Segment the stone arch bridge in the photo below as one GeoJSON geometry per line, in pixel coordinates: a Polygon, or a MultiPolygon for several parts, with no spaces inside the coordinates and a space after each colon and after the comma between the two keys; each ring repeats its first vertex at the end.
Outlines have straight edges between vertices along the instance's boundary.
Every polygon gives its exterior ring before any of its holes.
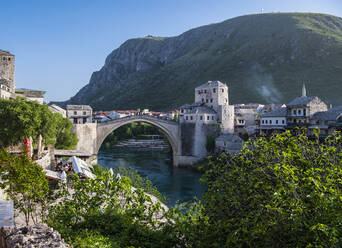
{"type": "Polygon", "coordinates": [[[99,123],[75,124],[73,128],[77,135],[79,141],[76,148],[78,151],[82,151],[92,155],[97,155],[98,152],[103,142],[108,135],[115,130],[120,127],[127,124],[134,122],[145,122],[153,125],[157,127],[165,134],[169,141],[172,147],[173,153],[173,165],[177,166],[181,164],[190,164],[202,158],[204,156],[193,156],[190,154],[184,156],[182,153],[182,148],[181,125],[177,122],[162,119],[145,115],[135,115],[99,123]]]}

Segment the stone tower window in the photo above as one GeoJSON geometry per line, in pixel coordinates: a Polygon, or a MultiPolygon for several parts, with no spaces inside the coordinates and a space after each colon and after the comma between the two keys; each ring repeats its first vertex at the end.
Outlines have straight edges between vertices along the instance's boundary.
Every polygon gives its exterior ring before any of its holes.
{"type": "Polygon", "coordinates": [[[222,90],[223,93],[224,91],[224,89],[220,89],[222,90]]]}
{"type": "Polygon", "coordinates": [[[8,58],[8,61],[11,61],[11,58],[8,58]]]}

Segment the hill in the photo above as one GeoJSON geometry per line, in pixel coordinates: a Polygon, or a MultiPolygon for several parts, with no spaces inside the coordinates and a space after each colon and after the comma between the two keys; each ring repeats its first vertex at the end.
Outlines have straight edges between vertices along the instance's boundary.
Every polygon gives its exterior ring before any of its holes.
{"type": "Polygon", "coordinates": [[[129,40],[109,54],[102,69],[93,73],[88,84],[81,89],[77,94],[68,101],[56,103],[62,106],[66,104],[89,104],[96,110],[147,108],[155,110],[168,110],[173,109],[185,103],[191,103],[194,99],[194,88],[199,85],[209,80],[219,80],[228,84],[230,93],[230,103],[246,103],[250,102],[267,103],[286,103],[300,94],[303,82],[305,82],[309,95],[317,95],[328,103],[337,104],[342,104],[342,18],[325,14],[305,13],[268,13],[243,16],[227,20],[223,22],[195,28],[175,37],[156,37],[150,36],[129,40]]]}

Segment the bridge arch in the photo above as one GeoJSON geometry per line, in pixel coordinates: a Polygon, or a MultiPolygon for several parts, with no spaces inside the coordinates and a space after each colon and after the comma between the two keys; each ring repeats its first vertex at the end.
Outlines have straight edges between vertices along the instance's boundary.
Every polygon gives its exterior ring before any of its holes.
{"type": "Polygon", "coordinates": [[[177,157],[179,153],[179,149],[180,149],[178,141],[178,123],[164,120],[153,117],[145,116],[131,116],[104,122],[97,124],[97,133],[96,148],[95,152],[97,154],[102,144],[107,136],[118,128],[127,124],[134,122],[143,122],[148,123],[160,129],[166,136],[172,148],[173,156],[173,161],[174,165],[178,166],[177,157]]]}

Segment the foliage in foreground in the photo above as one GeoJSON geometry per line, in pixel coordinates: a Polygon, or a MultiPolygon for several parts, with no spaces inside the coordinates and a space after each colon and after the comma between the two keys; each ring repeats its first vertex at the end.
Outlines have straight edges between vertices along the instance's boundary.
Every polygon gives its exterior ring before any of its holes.
{"type": "Polygon", "coordinates": [[[293,136],[288,132],[272,137],[268,140],[264,138],[249,141],[241,154],[232,157],[228,154],[223,154],[209,164],[211,168],[205,173],[203,180],[208,186],[208,190],[205,194],[204,206],[201,211],[203,221],[193,227],[185,236],[190,238],[189,242],[196,247],[341,247],[342,243],[342,137],[337,134],[326,139],[324,143],[319,143],[318,137],[314,140],[310,140],[304,135],[293,136]]]}
{"type": "MultiPolygon", "coordinates": [[[[318,138],[310,141],[305,135],[292,136],[289,132],[267,138],[261,138],[249,141],[239,155],[222,154],[215,160],[211,161],[202,180],[209,186],[203,201],[195,201],[170,209],[166,214],[159,203],[152,203],[151,199],[140,188],[133,192],[131,180],[127,177],[116,179],[107,171],[102,171],[95,180],[81,180],[75,175],[69,181],[73,194],[65,189],[59,190],[59,201],[50,207],[47,222],[62,234],[63,239],[77,247],[214,247],[342,247],[342,137],[336,134],[327,138],[324,143],[320,143],[318,138]],[[162,215],[165,222],[157,222],[156,215],[162,215]]],[[[11,177],[15,189],[20,186],[23,179],[17,180],[11,177]]],[[[25,186],[24,192],[36,191],[31,187],[25,186]]],[[[25,172],[33,175],[41,175],[33,170],[25,172]]],[[[8,160],[7,155],[2,157],[1,164],[8,160]]],[[[16,163],[18,167],[24,169],[19,159],[16,163]]],[[[27,195],[31,199],[35,199],[33,195],[27,195]]]]}
{"type": "MultiPolygon", "coordinates": [[[[167,202],[167,198],[159,192],[157,188],[153,184],[151,180],[149,180],[146,176],[145,178],[139,175],[139,173],[135,170],[131,168],[119,167],[114,167],[112,168],[113,172],[114,177],[115,176],[120,173],[120,176],[127,177],[131,180],[131,185],[136,188],[139,188],[144,190],[144,192],[148,193],[156,197],[162,202],[166,204],[167,202]]],[[[102,169],[100,165],[94,165],[93,167],[96,175],[101,175],[106,172],[106,171],[102,169]]]]}
{"type": "Polygon", "coordinates": [[[48,182],[44,173],[41,167],[30,160],[26,155],[16,156],[12,156],[4,150],[0,150],[0,177],[1,181],[0,186],[8,194],[9,198],[13,200],[14,206],[19,212],[24,214],[26,223],[27,225],[31,219],[36,224],[38,220],[44,214],[48,203],[50,192],[48,182]]]}
{"type": "Polygon", "coordinates": [[[51,112],[46,104],[40,104],[35,101],[31,101],[20,98],[13,100],[0,99],[0,147],[7,147],[11,145],[16,145],[23,142],[26,138],[32,137],[35,142],[37,142],[39,135],[42,135],[45,145],[53,144],[58,149],[73,149],[77,143],[77,135],[71,132],[72,124],[68,119],[62,117],[60,114],[51,112]]]}
{"type": "Polygon", "coordinates": [[[169,234],[165,233],[162,225],[157,220],[158,216],[162,216],[165,214],[159,202],[153,203],[149,196],[144,193],[142,189],[137,189],[132,192],[131,182],[128,177],[124,177],[117,179],[111,175],[108,171],[105,171],[94,180],[89,179],[81,180],[76,175],[70,178],[68,183],[72,185],[72,193],[65,189],[61,190],[59,194],[60,202],[52,206],[49,211],[49,217],[47,221],[50,226],[59,231],[65,240],[76,247],[93,247],[171,247],[172,241],[169,234]]]}

